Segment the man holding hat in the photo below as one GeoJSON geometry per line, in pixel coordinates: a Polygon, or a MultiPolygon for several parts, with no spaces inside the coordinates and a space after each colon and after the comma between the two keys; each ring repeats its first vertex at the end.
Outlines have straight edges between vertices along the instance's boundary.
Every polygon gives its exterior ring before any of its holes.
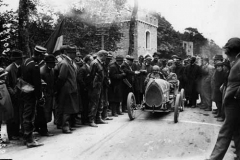
{"type": "Polygon", "coordinates": [[[16,86],[17,84],[17,80],[19,77],[19,70],[21,65],[23,61],[23,52],[19,50],[15,49],[11,51],[11,58],[13,62],[6,68],[6,70],[8,73],[6,81],[7,88],[9,92],[12,102],[14,111],[14,115],[13,119],[9,121],[8,128],[9,139],[18,139],[20,130],[20,120],[21,114],[20,116],[21,101],[19,98],[19,93],[16,86]]]}
{"type": "Polygon", "coordinates": [[[74,62],[74,60],[76,56],[76,47],[68,45],[61,49],[63,53],[65,58],[64,58],[58,63],[57,68],[58,73],[56,82],[57,96],[58,112],[59,112],[63,115],[59,117],[62,118],[62,131],[64,134],[68,134],[72,133],[73,128],[71,128],[74,124],[73,125],[74,121],[72,121],[76,115],[79,111],[78,89],[77,86],[77,74],[76,65],[74,62]]]}
{"type": "Polygon", "coordinates": [[[237,157],[234,159],[239,160],[240,158],[240,146],[239,142],[240,136],[239,130],[240,131],[240,93],[240,56],[239,58],[240,50],[240,39],[238,38],[233,38],[229,39],[224,48],[225,49],[225,53],[232,64],[232,66],[228,77],[228,81],[225,96],[224,94],[223,104],[225,108],[225,120],[219,132],[219,133],[216,144],[211,154],[210,159],[211,160],[221,160],[225,157],[224,156],[227,151],[229,146],[232,139],[233,138],[235,144],[237,157]]]}
{"type": "Polygon", "coordinates": [[[102,117],[103,103],[102,104],[103,98],[103,86],[105,74],[104,69],[104,63],[106,60],[108,53],[108,52],[104,50],[100,50],[97,54],[97,58],[91,62],[90,69],[90,78],[89,78],[91,83],[89,91],[90,91],[89,95],[90,93],[89,99],[90,97],[89,106],[90,111],[89,116],[90,126],[93,127],[97,127],[97,125],[95,123],[95,117],[96,119],[96,123],[99,124],[107,124],[107,122],[103,121],[102,117]]]}
{"type": "Polygon", "coordinates": [[[36,128],[40,135],[43,136],[51,136],[54,134],[49,133],[47,127],[47,123],[51,122],[52,120],[53,107],[54,89],[54,70],[55,64],[57,60],[56,59],[53,55],[49,54],[51,55],[47,55],[44,60],[45,62],[45,63],[40,69],[41,78],[46,84],[45,90],[43,90],[43,93],[46,101],[44,107],[40,107],[38,108],[42,110],[39,112],[37,117],[39,117],[38,122],[34,123],[37,125],[36,128]]]}
{"type": "Polygon", "coordinates": [[[22,74],[22,78],[27,84],[28,88],[33,88],[33,90],[22,90],[21,95],[24,104],[23,111],[23,118],[24,138],[25,138],[27,147],[35,147],[43,145],[34,140],[33,137],[34,124],[35,116],[35,112],[37,104],[41,102],[42,95],[41,84],[41,77],[40,73],[39,62],[43,59],[44,55],[47,51],[47,49],[43,47],[39,46],[35,46],[33,56],[30,58],[26,59],[21,68],[22,74]]]}
{"type": "MultiPolygon", "coordinates": [[[[124,83],[123,86],[123,93],[122,110],[123,112],[127,113],[127,97],[129,93],[130,92],[132,91],[133,93],[133,85],[134,79],[134,75],[137,75],[141,72],[137,71],[133,71],[132,68],[132,66],[134,58],[132,56],[128,55],[126,57],[126,61],[121,65],[121,69],[122,69],[125,74],[126,72],[126,78],[129,83],[130,83],[130,87],[128,84],[124,83]]],[[[117,111],[119,115],[120,115],[124,114],[119,111],[117,111]]]]}
{"type": "Polygon", "coordinates": [[[116,61],[110,64],[109,67],[109,77],[111,81],[108,91],[108,98],[110,107],[112,111],[112,116],[117,117],[118,117],[117,110],[119,113],[120,109],[120,102],[122,102],[122,98],[123,96],[122,92],[123,80],[126,76],[126,74],[122,71],[120,66],[121,66],[124,60],[124,57],[121,55],[117,55],[116,57],[116,61]]]}

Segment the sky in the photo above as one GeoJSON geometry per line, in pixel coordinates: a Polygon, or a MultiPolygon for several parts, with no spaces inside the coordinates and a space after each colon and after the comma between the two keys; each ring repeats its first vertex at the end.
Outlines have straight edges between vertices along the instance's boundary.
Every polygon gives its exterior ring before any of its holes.
{"type": "MultiPolygon", "coordinates": [[[[161,13],[172,25],[174,29],[183,33],[185,28],[190,27],[197,28],[199,32],[203,34],[206,38],[214,40],[220,47],[223,47],[228,40],[233,37],[240,37],[240,0],[138,0],[140,7],[149,9],[154,10],[161,13]]],[[[78,0],[57,0],[57,2],[59,3],[54,3],[56,0],[48,0],[53,5],[62,4],[70,3],[78,0]]],[[[18,6],[19,0],[4,0],[5,3],[9,3],[11,8],[16,9],[18,6]]],[[[133,0],[128,0],[128,3],[133,4],[133,0]]],[[[67,7],[63,5],[62,7],[67,7]]],[[[41,1],[47,1],[43,0],[41,1]]]]}

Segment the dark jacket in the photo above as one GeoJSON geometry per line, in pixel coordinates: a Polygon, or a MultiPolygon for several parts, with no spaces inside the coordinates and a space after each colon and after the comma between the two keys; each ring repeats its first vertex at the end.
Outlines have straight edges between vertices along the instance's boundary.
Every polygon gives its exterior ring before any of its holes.
{"type": "Polygon", "coordinates": [[[16,63],[13,63],[9,65],[6,69],[7,73],[8,71],[6,82],[7,88],[12,99],[15,98],[17,92],[16,88],[17,80],[18,79],[20,75],[19,74],[19,68],[16,68],[18,67],[14,64],[16,63]]]}
{"type": "Polygon", "coordinates": [[[89,79],[91,83],[90,85],[90,89],[97,87],[103,88],[102,87],[105,75],[104,72],[103,64],[98,58],[96,59],[91,62],[90,69],[90,75],[89,79]]]}
{"type": "Polygon", "coordinates": [[[109,65],[109,77],[111,81],[111,83],[108,90],[108,98],[109,102],[121,102],[122,100],[122,88],[123,78],[125,78],[124,74],[123,76],[123,71],[121,70],[119,65],[115,62],[109,65]]]}
{"type": "Polygon", "coordinates": [[[224,98],[224,103],[227,103],[236,96],[239,96],[240,92],[239,93],[240,81],[240,58],[237,59],[235,63],[231,68],[229,73],[227,87],[224,98]]]}
{"type": "Polygon", "coordinates": [[[223,84],[225,79],[224,78],[225,76],[224,71],[219,72],[219,71],[216,70],[215,74],[214,75],[214,84],[213,88],[214,86],[213,91],[213,101],[221,103],[222,101],[222,92],[220,90],[221,85],[223,84]]]}
{"type": "Polygon", "coordinates": [[[33,58],[28,58],[30,59],[27,59],[24,63],[21,68],[22,76],[23,80],[30,84],[34,86],[34,93],[37,100],[41,98],[42,96],[41,85],[41,81],[40,68],[37,62],[35,62],[33,58]]]}
{"type": "Polygon", "coordinates": [[[90,82],[89,78],[90,74],[90,65],[88,68],[87,64],[84,63],[84,64],[79,70],[77,78],[79,83],[80,83],[80,88],[81,92],[83,91],[87,91],[89,87],[90,82]]]}
{"type": "Polygon", "coordinates": [[[123,63],[121,66],[121,70],[122,69],[125,74],[126,72],[126,76],[127,80],[131,83],[129,84],[133,84],[134,78],[135,73],[129,65],[128,63],[124,62],[123,63]]]}
{"type": "Polygon", "coordinates": [[[58,75],[57,76],[56,84],[58,91],[58,97],[57,99],[59,104],[59,108],[62,109],[63,113],[66,114],[71,114],[78,113],[79,111],[78,91],[77,84],[77,72],[72,63],[69,59],[65,58],[62,61],[57,64],[58,75]]]}
{"type": "MultiPolygon", "coordinates": [[[[144,83],[147,73],[141,72],[139,73],[141,74],[135,75],[134,82],[134,88],[136,91],[140,91],[140,93],[144,93],[144,83]]],[[[138,63],[134,63],[132,67],[133,71],[139,71],[144,69],[143,66],[143,62],[141,65],[138,61],[138,63]]]]}

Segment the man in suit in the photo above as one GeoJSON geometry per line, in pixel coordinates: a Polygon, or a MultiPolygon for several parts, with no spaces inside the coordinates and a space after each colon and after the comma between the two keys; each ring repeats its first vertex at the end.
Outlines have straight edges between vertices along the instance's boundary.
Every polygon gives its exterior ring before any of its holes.
{"type": "MultiPolygon", "coordinates": [[[[121,65],[121,69],[122,69],[125,74],[126,72],[126,77],[127,81],[131,84],[129,85],[125,83],[123,83],[123,93],[122,110],[123,112],[127,113],[127,97],[129,93],[129,92],[133,92],[133,88],[134,76],[139,74],[141,72],[137,71],[133,71],[132,68],[132,66],[134,58],[131,56],[127,55],[126,57],[126,61],[121,65]]],[[[119,111],[121,110],[117,110],[117,114],[121,115],[124,114],[119,111]]]]}
{"type": "Polygon", "coordinates": [[[46,83],[44,89],[43,88],[43,92],[45,99],[45,103],[43,106],[39,106],[37,109],[37,115],[35,123],[35,130],[42,136],[53,136],[53,134],[49,133],[47,127],[47,123],[51,122],[52,118],[53,108],[54,88],[54,72],[53,68],[55,67],[56,59],[53,55],[47,55],[44,60],[45,62],[45,63],[40,69],[40,71],[41,77],[44,83],[46,83]]]}
{"type": "Polygon", "coordinates": [[[9,92],[12,101],[14,112],[14,118],[9,121],[8,126],[8,135],[10,140],[14,139],[12,140],[18,139],[20,130],[20,113],[21,101],[19,98],[19,93],[16,86],[17,84],[17,80],[20,75],[19,74],[20,67],[23,61],[23,55],[22,51],[16,49],[11,51],[11,58],[13,61],[6,69],[7,73],[8,71],[6,82],[7,88],[9,92]]]}
{"type": "Polygon", "coordinates": [[[116,61],[110,64],[109,67],[109,77],[111,82],[108,91],[108,98],[110,107],[112,111],[112,116],[117,117],[118,117],[117,110],[119,111],[120,109],[120,104],[122,101],[123,94],[122,93],[123,79],[126,78],[126,73],[123,72],[120,67],[123,62],[124,59],[122,55],[117,55],[116,57],[116,61]]]}
{"type": "Polygon", "coordinates": [[[211,154],[210,159],[211,160],[221,160],[225,157],[224,156],[227,151],[229,146],[232,139],[233,138],[235,144],[237,157],[236,156],[236,160],[240,160],[240,132],[239,134],[240,128],[240,115],[239,117],[240,111],[240,76],[239,78],[240,70],[240,56],[239,58],[240,50],[240,39],[238,38],[232,38],[230,39],[229,39],[224,48],[225,49],[225,53],[232,64],[232,66],[228,77],[228,81],[226,90],[223,101],[223,104],[225,108],[225,120],[219,132],[219,133],[216,144],[211,154]]]}
{"type": "Polygon", "coordinates": [[[64,46],[61,48],[65,56],[59,63],[58,66],[58,73],[56,82],[56,86],[58,94],[57,98],[58,104],[59,109],[62,114],[62,132],[66,134],[68,134],[72,133],[73,128],[71,128],[71,126],[70,121],[73,116],[79,112],[78,90],[77,85],[77,72],[76,67],[74,63],[74,59],[76,56],[76,48],[73,46],[66,45],[68,46],[64,46]]]}
{"type": "Polygon", "coordinates": [[[22,80],[26,82],[28,87],[28,90],[24,90],[24,89],[20,87],[22,89],[21,96],[24,104],[23,111],[23,119],[24,137],[25,138],[27,147],[35,147],[43,145],[43,144],[38,143],[33,137],[34,124],[36,107],[39,103],[41,103],[42,99],[41,80],[40,69],[38,65],[41,60],[43,59],[44,55],[47,52],[46,48],[40,46],[36,46],[34,49],[34,53],[32,57],[27,59],[21,67],[22,76],[22,80]]]}
{"type": "Polygon", "coordinates": [[[103,90],[103,83],[105,75],[103,66],[108,54],[108,52],[104,50],[100,50],[97,54],[97,58],[91,62],[90,69],[90,76],[89,78],[91,83],[89,91],[90,91],[89,98],[90,98],[89,105],[90,113],[89,111],[89,116],[90,126],[93,127],[98,127],[96,124],[107,124],[107,122],[103,121],[101,114],[102,114],[103,106],[103,96],[102,98],[103,90]],[[95,124],[95,119],[96,119],[96,123],[95,124]]]}
{"type": "Polygon", "coordinates": [[[82,101],[82,108],[83,108],[81,116],[82,124],[87,125],[89,124],[88,116],[89,112],[89,86],[90,82],[89,81],[90,69],[90,65],[93,60],[93,57],[90,55],[86,55],[83,60],[84,62],[83,66],[79,69],[79,73],[77,77],[80,84],[80,93],[82,101]]]}

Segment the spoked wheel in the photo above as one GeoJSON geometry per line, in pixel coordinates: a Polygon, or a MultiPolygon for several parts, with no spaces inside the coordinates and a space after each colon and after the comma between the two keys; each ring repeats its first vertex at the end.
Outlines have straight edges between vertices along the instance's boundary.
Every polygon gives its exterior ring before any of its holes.
{"type": "Polygon", "coordinates": [[[135,118],[136,103],[135,97],[133,93],[131,91],[128,95],[127,99],[127,103],[128,115],[130,119],[130,120],[134,120],[135,118]]]}
{"type": "Polygon", "coordinates": [[[180,109],[181,107],[180,111],[184,111],[185,107],[185,93],[184,89],[181,89],[180,94],[180,102],[181,106],[180,109]]]}
{"type": "Polygon", "coordinates": [[[180,100],[180,94],[177,94],[175,101],[174,112],[174,123],[177,123],[178,121],[179,114],[180,100]]]}

